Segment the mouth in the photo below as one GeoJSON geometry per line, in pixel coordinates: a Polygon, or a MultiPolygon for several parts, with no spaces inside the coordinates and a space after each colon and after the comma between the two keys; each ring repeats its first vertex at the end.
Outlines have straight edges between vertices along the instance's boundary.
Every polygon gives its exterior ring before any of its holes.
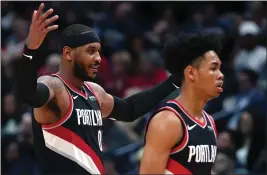
{"type": "Polygon", "coordinates": [[[95,72],[97,72],[99,68],[99,66],[89,66],[89,68],[90,68],[95,72]]]}
{"type": "Polygon", "coordinates": [[[221,82],[218,82],[216,86],[219,87],[221,87],[222,89],[223,85],[223,81],[219,81],[221,82]]]}
{"type": "Polygon", "coordinates": [[[223,92],[223,81],[218,82],[216,85],[218,93],[219,92],[223,92]]]}

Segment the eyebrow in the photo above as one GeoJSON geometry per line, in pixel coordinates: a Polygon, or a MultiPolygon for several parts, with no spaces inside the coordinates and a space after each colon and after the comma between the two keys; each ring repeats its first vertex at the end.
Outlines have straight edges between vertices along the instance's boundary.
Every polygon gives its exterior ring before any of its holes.
{"type": "MultiPolygon", "coordinates": [[[[97,47],[95,46],[87,46],[86,49],[97,49],[97,47]]],[[[101,47],[100,46],[99,51],[101,51],[101,47]]]]}
{"type": "Polygon", "coordinates": [[[223,63],[213,62],[212,61],[211,65],[219,66],[219,65],[223,63]]]}

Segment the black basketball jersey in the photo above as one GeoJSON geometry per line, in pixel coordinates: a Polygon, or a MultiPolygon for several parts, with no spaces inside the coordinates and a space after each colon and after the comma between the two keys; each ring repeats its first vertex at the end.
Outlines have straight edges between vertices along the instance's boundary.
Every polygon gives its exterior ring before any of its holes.
{"type": "Polygon", "coordinates": [[[147,128],[150,121],[153,116],[160,111],[164,110],[168,110],[173,112],[181,120],[183,131],[183,135],[181,140],[175,145],[171,151],[167,165],[165,170],[165,174],[188,174],[207,175],[211,173],[211,170],[216,157],[217,147],[217,140],[215,124],[213,118],[204,111],[202,112],[202,116],[204,119],[204,123],[201,123],[193,118],[178,102],[174,100],[170,100],[161,106],[151,117],[148,121],[147,128]]]}
{"type": "Polygon", "coordinates": [[[33,118],[34,147],[40,169],[43,174],[51,175],[54,174],[74,175],[85,174],[103,174],[104,172],[103,164],[101,160],[102,142],[102,136],[103,126],[101,113],[97,98],[88,83],[84,83],[83,88],[84,92],[79,91],[57,74],[53,74],[52,76],[56,76],[64,83],[68,93],[70,102],[70,106],[66,115],[56,123],[49,125],[41,125],[33,118]]]}

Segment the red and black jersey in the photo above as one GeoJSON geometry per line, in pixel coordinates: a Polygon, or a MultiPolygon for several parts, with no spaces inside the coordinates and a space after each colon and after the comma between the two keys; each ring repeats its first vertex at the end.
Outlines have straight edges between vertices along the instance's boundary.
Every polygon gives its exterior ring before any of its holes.
{"type": "Polygon", "coordinates": [[[162,105],[151,117],[148,122],[147,126],[153,116],[160,111],[164,110],[168,110],[173,112],[181,120],[183,131],[183,135],[181,140],[175,145],[171,151],[167,165],[165,170],[165,174],[200,174],[207,175],[211,173],[211,170],[216,157],[217,149],[217,143],[216,129],[214,121],[212,117],[203,110],[202,112],[202,116],[204,120],[203,124],[196,120],[185,110],[181,104],[174,100],[171,100],[162,105]]]}
{"type": "Polygon", "coordinates": [[[102,136],[103,126],[100,108],[97,98],[88,83],[84,83],[84,92],[79,91],[70,84],[63,80],[63,78],[56,74],[51,75],[56,76],[64,83],[68,93],[70,102],[70,106],[66,115],[56,123],[49,125],[41,125],[33,119],[34,147],[40,169],[43,174],[51,175],[54,174],[75,175],[86,174],[103,174],[104,172],[103,163],[101,159],[102,145],[102,136]]]}

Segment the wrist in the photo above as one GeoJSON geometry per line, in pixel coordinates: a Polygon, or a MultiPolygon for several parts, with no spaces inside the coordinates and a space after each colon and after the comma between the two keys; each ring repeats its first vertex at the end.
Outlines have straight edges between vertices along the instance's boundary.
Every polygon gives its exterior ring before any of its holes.
{"type": "Polygon", "coordinates": [[[24,46],[23,55],[27,57],[27,56],[30,57],[36,57],[38,55],[39,51],[39,49],[29,49],[27,45],[24,46]]]}

